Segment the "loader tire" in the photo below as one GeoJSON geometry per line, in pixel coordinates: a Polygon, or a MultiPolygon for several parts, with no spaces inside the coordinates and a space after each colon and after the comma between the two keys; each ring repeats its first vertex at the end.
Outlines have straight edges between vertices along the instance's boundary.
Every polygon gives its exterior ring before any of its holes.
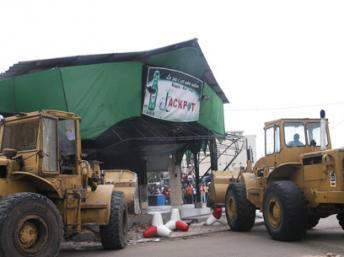
{"type": "Polygon", "coordinates": [[[250,203],[246,197],[246,193],[245,186],[241,183],[231,183],[228,188],[226,194],[225,200],[225,204],[226,216],[228,224],[233,231],[247,231],[251,230],[255,222],[255,209],[256,209],[254,205],[250,203]]]}
{"type": "Polygon", "coordinates": [[[110,219],[108,225],[100,225],[100,236],[102,245],[104,249],[108,250],[112,250],[123,249],[127,244],[128,220],[128,214],[126,202],[124,196],[123,192],[113,192],[112,195],[110,211],[110,219]]]}
{"type": "Polygon", "coordinates": [[[336,214],[338,215],[336,216],[340,226],[341,226],[344,231],[344,213],[338,213],[340,214],[336,214]]]}
{"type": "Polygon", "coordinates": [[[264,223],[270,235],[274,240],[283,241],[293,241],[300,240],[306,233],[308,223],[307,220],[307,213],[306,200],[303,194],[297,186],[292,181],[277,181],[271,183],[264,196],[263,207],[264,223]]]}
{"type": "Polygon", "coordinates": [[[63,236],[63,225],[61,215],[53,202],[46,197],[42,195],[34,193],[16,193],[0,200],[0,256],[5,257],[9,256],[14,257],[54,257],[58,255],[61,241],[63,236]]]}
{"type": "Polygon", "coordinates": [[[319,223],[320,217],[313,215],[308,215],[308,224],[307,228],[308,230],[312,229],[319,223]]]}

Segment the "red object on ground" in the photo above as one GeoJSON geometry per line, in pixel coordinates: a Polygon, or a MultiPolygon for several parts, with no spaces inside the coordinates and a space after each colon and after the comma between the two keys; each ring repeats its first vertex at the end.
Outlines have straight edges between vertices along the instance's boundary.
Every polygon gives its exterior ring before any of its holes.
{"type": "Polygon", "coordinates": [[[184,232],[188,231],[189,227],[190,226],[186,223],[180,220],[176,221],[176,230],[182,231],[184,232]]]}
{"type": "Polygon", "coordinates": [[[157,227],[155,226],[151,226],[149,227],[144,231],[143,236],[146,238],[152,237],[157,235],[157,227]]]}
{"type": "Polygon", "coordinates": [[[213,211],[213,215],[216,219],[220,219],[222,215],[222,208],[221,207],[217,207],[216,208],[215,207],[213,211]]]}

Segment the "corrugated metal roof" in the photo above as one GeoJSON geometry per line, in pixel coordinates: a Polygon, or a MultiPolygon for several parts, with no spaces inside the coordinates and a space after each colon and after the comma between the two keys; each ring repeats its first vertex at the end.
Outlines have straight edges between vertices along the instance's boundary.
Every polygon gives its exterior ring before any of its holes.
{"type": "Polygon", "coordinates": [[[214,75],[210,68],[196,39],[191,40],[171,45],[153,50],[148,51],[125,53],[115,53],[91,55],[76,56],[39,60],[20,62],[12,66],[4,73],[0,74],[0,79],[4,79],[14,77],[20,75],[46,70],[54,68],[84,65],[103,63],[119,62],[124,61],[138,61],[150,65],[149,60],[152,56],[175,51],[180,49],[190,47],[195,48],[200,52],[201,63],[199,62],[195,63],[195,65],[201,65],[204,73],[197,77],[207,82],[221,99],[225,103],[229,102],[227,98],[215,79],[214,75]]]}

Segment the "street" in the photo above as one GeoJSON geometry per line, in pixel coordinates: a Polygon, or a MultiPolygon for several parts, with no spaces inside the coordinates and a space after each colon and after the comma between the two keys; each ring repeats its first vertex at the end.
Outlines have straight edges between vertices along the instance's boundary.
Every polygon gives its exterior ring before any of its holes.
{"type": "Polygon", "coordinates": [[[184,239],[162,240],[159,242],[142,243],[134,245],[129,245],[125,250],[110,252],[102,250],[100,245],[90,247],[68,248],[62,250],[60,256],[65,257],[79,256],[106,257],[114,256],[117,257],[132,257],[136,256],[143,257],[207,257],[211,256],[218,257],[246,257],[250,256],[261,257],[273,257],[278,256],[289,257],[304,257],[333,256],[344,256],[344,244],[343,246],[344,233],[337,223],[335,216],[332,216],[326,219],[322,219],[315,229],[308,231],[306,238],[298,242],[280,242],[271,240],[263,224],[259,222],[250,233],[241,233],[228,231],[208,234],[184,239]]]}

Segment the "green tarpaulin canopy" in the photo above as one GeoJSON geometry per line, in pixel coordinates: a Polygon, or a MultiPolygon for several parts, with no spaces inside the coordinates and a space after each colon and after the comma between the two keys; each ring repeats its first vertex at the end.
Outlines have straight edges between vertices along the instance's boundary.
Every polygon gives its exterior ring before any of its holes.
{"type": "Polygon", "coordinates": [[[109,133],[114,126],[125,120],[142,117],[143,81],[143,72],[145,65],[159,66],[179,70],[194,76],[204,81],[203,95],[208,95],[208,100],[201,100],[200,117],[198,123],[206,130],[218,136],[224,135],[224,119],[223,104],[229,102],[216,81],[196,40],[191,40],[151,51],[131,53],[93,55],[69,57],[25,62],[21,62],[13,66],[6,72],[0,75],[0,112],[5,113],[28,112],[43,109],[54,109],[72,112],[82,116],[81,133],[84,140],[96,140],[105,133],[109,133]]]}

